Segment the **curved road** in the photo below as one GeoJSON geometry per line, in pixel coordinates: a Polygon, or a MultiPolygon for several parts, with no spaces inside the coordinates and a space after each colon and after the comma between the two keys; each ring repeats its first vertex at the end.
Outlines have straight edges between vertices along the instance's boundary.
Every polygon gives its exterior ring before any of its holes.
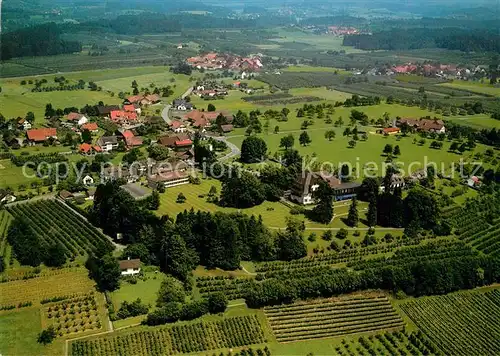
{"type": "Polygon", "coordinates": [[[219,159],[219,161],[225,161],[240,155],[241,151],[240,150],[236,145],[229,141],[228,141],[226,137],[216,136],[209,136],[216,140],[223,142],[225,142],[230,149],[232,151],[219,159]]]}

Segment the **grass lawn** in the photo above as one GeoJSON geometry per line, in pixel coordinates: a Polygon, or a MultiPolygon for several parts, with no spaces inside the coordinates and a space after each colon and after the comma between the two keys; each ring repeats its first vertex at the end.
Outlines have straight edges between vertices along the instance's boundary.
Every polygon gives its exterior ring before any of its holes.
{"type": "Polygon", "coordinates": [[[454,81],[451,83],[444,83],[439,85],[453,88],[466,90],[482,94],[486,94],[495,96],[500,98],[500,87],[492,85],[488,83],[473,82],[467,81],[454,81]]]}
{"type": "Polygon", "coordinates": [[[137,283],[133,284],[123,281],[121,283],[119,289],[111,293],[112,300],[116,310],[118,310],[123,301],[131,302],[139,298],[145,304],[150,304],[153,308],[156,304],[157,294],[164,276],[162,273],[151,271],[149,272],[145,272],[145,280],[137,278],[137,283]]]}
{"type": "Polygon", "coordinates": [[[37,343],[37,338],[42,329],[41,323],[40,309],[32,307],[23,309],[18,311],[0,312],[0,351],[2,355],[60,355],[64,354],[64,341],[60,339],[56,339],[53,344],[46,346],[37,343]]]}
{"type": "Polygon", "coordinates": [[[488,129],[495,128],[500,129],[500,120],[493,119],[490,115],[486,114],[478,114],[480,115],[466,116],[460,116],[448,117],[445,119],[462,125],[466,125],[478,129],[488,129]]]}
{"type": "Polygon", "coordinates": [[[206,202],[207,196],[212,186],[216,187],[218,194],[220,194],[221,188],[221,182],[214,179],[202,179],[200,185],[195,185],[191,184],[168,188],[165,193],[160,194],[160,207],[156,214],[163,215],[167,215],[174,217],[179,213],[185,210],[189,210],[193,207],[196,212],[197,210],[214,212],[219,211],[227,213],[241,212],[248,215],[262,216],[265,225],[272,227],[284,227],[286,218],[289,214],[289,209],[281,203],[273,202],[265,202],[258,206],[247,209],[238,209],[221,207],[213,203],[206,202]],[[187,197],[186,201],[181,204],[176,202],[177,196],[181,192],[187,197]],[[205,194],[204,198],[198,197],[205,194]]]}
{"type": "MultiPolygon", "coordinates": [[[[308,156],[320,162],[330,162],[334,168],[339,168],[343,163],[348,162],[356,169],[355,178],[360,181],[363,176],[373,173],[377,176],[384,176],[383,169],[386,157],[381,155],[385,144],[400,145],[401,155],[393,160],[404,173],[421,169],[431,162],[435,162],[438,166],[438,171],[449,172],[451,162],[458,162],[461,157],[466,161],[472,157],[472,152],[465,152],[462,156],[446,151],[450,147],[450,142],[445,142],[442,150],[436,150],[429,147],[431,140],[427,140],[423,146],[413,143],[414,136],[403,137],[399,140],[394,136],[386,137],[373,133],[368,133],[368,141],[358,141],[356,148],[349,148],[348,142],[352,139],[342,136],[343,128],[335,128],[336,138],[331,141],[324,138],[325,128],[317,128],[313,126],[308,132],[312,142],[309,146],[299,146],[298,139],[300,132],[294,132],[295,146],[303,156],[308,156]]],[[[277,134],[260,135],[265,139],[270,153],[282,152],[279,146],[281,138],[288,133],[281,132],[277,134]]],[[[245,137],[241,136],[228,139],[239,147],[245,137]]],[[[486,148],[479,144],[475,151],[483,152],[486,148]]],[[[369,131],[375,131],[375,128],[364,128],[369,131]]]]}

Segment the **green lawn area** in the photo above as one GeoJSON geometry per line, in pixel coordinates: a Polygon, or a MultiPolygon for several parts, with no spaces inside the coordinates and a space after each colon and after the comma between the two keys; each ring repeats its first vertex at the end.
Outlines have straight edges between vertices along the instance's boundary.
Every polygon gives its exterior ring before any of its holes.
{"type": "Polygon", "coordinates": [[[156,214],[163,215],[167,215],[174,217],[179,213],[185,210],[190,210],[190,209],[213,212],[219,211],[229,213],[241,212],[248,215],[263,216],[264,224],[270,227],[285,227],[286,216],[290,216],[288,208],[282,204],[277,202],[265,202],[258,206],[247,209],[238,209],[221,207],[213,203],[207,202],[207,196],[212,186],[215,186],[219,195],[221,191],[221,182],[217,180],[208,178],[209,179],[202,179],[200,185],[191,184],[168,188],[165,193],[160,194],[160,207],[156,214]],[[187,199],[184,203],[177,203],[176,200],[179,193],[183,192],[187,199]],[[205,197],[198,197],[203,194],[205,197]]]}
{"type": "Polygon", "coordinates": [[[486,94],[495,96],[500,98],[500,87],[492,85],[488,83],[484,83],[467,81],[454,81],[451,83],[444,83],[439,85],[448,87],[466,90],[482,94],[486,94]]]}
{"type": "Polygon", "coordinates": [[[480,115],[466,116],[460,116],[448,117],[445,119],[459,124],[464,125],[470,126],[477,129],[488,129],[495,128],[500,129],[500,120],[493,119],[490,115],[486,114],[478,114],[480,115]]]}
{"type": "Polygon", "coordinates": [[[41,322],[40,309],[33,307],[7,312],[0,312],[0,354],[5,355],[60,355],[64,354],[64,342],[60,339],[56,339],[53,344],[47,346],[43,346],[37,342],[37,338],[42,329],[41,322]]]}
{"type": "Polygon", "coordinates": [[[119,289],[111,293],[112,300],[117,312],[123,301],[131,302],[139,298],[145,304],[149,304],[153,307],[155,307],[157,298],[157,294],[164,276],[163,273],[151,271],[149,272],[145,272],[145,280],[137,278],[137,284],[132,284],[128,282],[122,281],[119,289]]]}
{"type": "MultiPolygon", "coordinates": [[[[3,188],[10,187],[16,190],[20,184],[28,185],[35,181],[41,181],[37,178],[29,178],[23,174],[23,168],[15,166],[10,160],[0,160],[0,187],[3,188]]],[[[30,168],[25,171],[31,175],[33,172],[30,168]]]]}
{"type": "MultiPolygon", "coordinates": [[[[356,148],[349,148],[348,143],[352,139],[342,136],[343,128],[332,129],[336,132],[336,138],[331,141],[325,139],[324,134],[327,128],[317,128],[313,126],[308,132],[313,143],[305,147],[299,145],[298,140],[300,131],[293,133],[295,140],[295,147],[304,156],[314,157],[320,162],[330,162],[335,168],[339,168],[343,163],[348,162],[356,169],[356,179],[360,180],[368,174],[374,173],[378,176],[382,176],[386,157],[381,155],[385,144],[400,145],[401,155],[394,160],[398,165],[399,169],[406,173],[410,170],[415,171],[423,168],[431,162],[435,162],[438,166],[438,171],[448,172],[452,162],[458,162],[461,157],[465,160],[472,158],[472,152],[466,152],[462,155],[447,152],[451,142],[444,142],[444,147],[440,150],[436,150],[429,147],[431,140],[427,139],[423,146],[413,143],[414,136],[403,137],[399,140],[394,136],[386,137],[373,133],[376,128],[365,128],[369,132],[367,141],[358,141],[356,148]]],[[[260,135],[265,139],[270,153],[282,152],[279,146],[281,138],[288,133],[281,132],[277,134],[260,135]]],[[[245,137],[239,136],[228,139],[239,147],[245,137]]],[[[484,151],[485,147],[478,145],[475,151],[484,151]]]]}
{"type": "MultiPolygon", "coordinates": [[[[190,85],[188,76],[182,75],[175,75],[169,72],[169,67],[152,66],[145,67],[99,70],[75,72],[64,74],[65,78],[71,81],[85,80],[86,82],[93,81],[103,88],[102,92],[88,90],[44,92],[32,94],[31,89],[35,86],[27,84],[23,86],[19,83],[23,80],[35,79],[31,76],[4,79],[0,79],[0,86],[3,90],[0,94],[0,112],[7,118],[20,116],[24,117],[29,110],[35,113],[35,126],[44,125],[45,104],[50,103],[56,108],[63,108],[73,106],[80,108],[87,104],[95,104],[102,101],[108,104],[118,104],[123,101],[116,96],[120,91],[127,92],[132,92],[131,84],[133,80],[137,81],[140,87],[149,87],[149,84],[154,83],[158,86],[174,86],[174,96],[178,96],[185,92],[190,85]],[[111,96],[107,91],[115,92],[115,96],[111,96]],[[175,81],[171,82],[172,77],[175,81]]],[[[35,77],[38,79],[46,78],[49,85],[55,85],[54,80],[55,74],[35,77]]]]}

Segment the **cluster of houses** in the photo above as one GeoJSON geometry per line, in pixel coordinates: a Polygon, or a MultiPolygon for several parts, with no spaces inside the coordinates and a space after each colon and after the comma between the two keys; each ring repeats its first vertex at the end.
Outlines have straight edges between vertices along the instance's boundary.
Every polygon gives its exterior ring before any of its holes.
{"type": "Polygon", "coordinates": [[[225,119],[225,123],[221,124],[219,132],[228,133],[235,129],[231,123],[233,120],[233,115],[227,111],[207,111],[193,110],[173,120],[170,124],[170,129],[175,133],[184,133],[190,128],[201,132],[205,132],[216,123],[218,117],[222,115],[225,119]]]}
{"type": "Polygon", "coordinates": [[[198,85],[193,88],[192,94],[205,99],[216,98],[220,98],[228,95],[228,89],[223,85],[219,83],[213,82],[206,82],[198,85]]]}
{"type": "Polygon", "coordinates": [[[337,36],[352,35],[361,34],[360,30],[357,29],[353,27],[333,26],[329,26],[328,29],[328,33],[337,36]]]}
{"type": "Polygon", "coordinates": [[[187,59],[187,63],[194,68],[208,70],[215,70],[224,69],[246,71],[259,71],[263,67],[262,60],[260,56],[243,57],[229,54],[208,53],[204,55],[193,57],[187,59]]]}
{"type": "Polygon", "coordinates": [[[446,128],[443,121],[439,119],[423,119],[403,118],[394,122],[394,124],[390,127],[385,128],[377,130],[377,133],[382,134],[387,136],[392,135],[401,134],[401,128],[406,125],[413,131],[431,133],[435,133],[439,134],[446,133],[446,128]]]}
{"type": "MultiPolygon", "coordinates": [[[[470,67],[460,67],[454,64],[430,64],[408,63],[402,65],[384,66],[377,68],[373,68],[366,73],[369,75],[384,75],[411,74],[446,79],[454,79],[467,80],[475,76],[479,75],[483,76],[487,74],[488,65],[481,65],[470,67]]],[[[362,74],[361,72],[356,74],[362,74]]]]}

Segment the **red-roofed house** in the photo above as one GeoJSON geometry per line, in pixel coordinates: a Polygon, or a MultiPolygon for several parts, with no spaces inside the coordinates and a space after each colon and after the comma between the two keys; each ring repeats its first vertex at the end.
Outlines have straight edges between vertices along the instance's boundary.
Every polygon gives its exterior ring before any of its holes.
{"type": "Polygon", "coordinates": [[[35,143],[43,142],[50,138],[58,139],[57,138],[57,130],[54,128],[41,128],[37,129],[32,129],[27,131],[27,137],[30,142],[35,143]]]}
{"type": "Polygon", "coordinates": [[[128,130],[125,130],[122,134],[122,135],[124,139],[131,138],[135,136],[132,131],[128,130]]]}
{"type": "Polygon", "coordinates": [[[140,103],[144,98],[144,96],[142,95],[134,95],[136,96],[131,96],[127,98],[127,101],[131,104],[140,103]]]}
{"type": "Polygon", "coordinates": [[[84,143],[79,146],[79,151],[81,154],[88,155],[93,155],[93,154],[102,152],[102,149],[98,146],[94,146],[87,143],[84,143]]]}
{"type": "Polygon", "coordinates": [[[180,121],[176,120],[175,120],[170,123],[170,127],[173,132],[177,133],[184,132],[186,131],[186,127],[184,123],[180,121]]]}
{"type": "Polygon", "coordinates": [[[184,148],[189,147],[190,149],[193,144],[192,140],[188,139],[184,139],[184,140],[175,141],[175,143],[174,143],[176,148],[184,148]]]}
{"type": "Polygon", "coordinates": [[[87,123],[81,126],[81,130],[88,130],[93,133],[99,132],[98,131],[98,127],[97,123],[93,122],[91,123],[87,123]]]}
{"type": "Polygon", "coordinates": [[[382,134],[387,135],[392,135],[397,134],[401,132],[401,129],[396,127],[388,127],[390,128],[385,128],[382,130],[382,134]]]}
{"type": "Polygon", "coordinates": [[[111,111],[110,116],[111,120],[116,123],[124,123],[137,120],[138,117],[136,112],[127,112],[119,110],[114,110],[116,111],[111,111]]]}
{"type": "Polygon", "coordinates": [[[127,147],[130,148],[141,146],[143,143],[143,139],[140,137],[133,136],[131,137],[125,138],[125,142],[127,147]]]}

